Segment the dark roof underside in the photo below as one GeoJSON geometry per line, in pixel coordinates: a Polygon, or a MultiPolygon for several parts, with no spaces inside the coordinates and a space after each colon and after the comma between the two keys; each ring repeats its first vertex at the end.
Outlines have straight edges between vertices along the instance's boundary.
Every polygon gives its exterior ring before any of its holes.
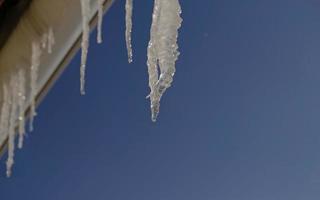
{"type": "Polygon", "coordinates": [[[31,2],[31,0],[0,0],[0,49],[1,49],[14,29],[18,23],[20,18],[23,14],[26,9],[27,9],[31,2]]]}

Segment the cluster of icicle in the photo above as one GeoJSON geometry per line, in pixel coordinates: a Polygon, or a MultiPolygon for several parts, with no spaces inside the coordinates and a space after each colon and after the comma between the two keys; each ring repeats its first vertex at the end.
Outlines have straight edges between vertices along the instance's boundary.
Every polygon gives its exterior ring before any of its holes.
{"type": "MultiPolygon", "coordinates": [[[[8,150],[7,171],[7,176],[10,177],[14,160],[14,156],[16,129],[17,127],[19,138],[18,143],[18,147],[22,149],[25,132],[25,110],[30,104],[29,132],[33,131],[33,122],[36,115],[36,97],[38,90],[37,85],[39,66],[40,68],[40,59],[44,49],[46,49],[48,53],[52,53],[52,47],[55,43],[53,29],[49,28],[48,32],[42,35],[41,40],[35,41],[31,44],[32,49],[30,69],[26,70],[20,67],[15,74],[12,74],[9,81],[3,83],[2,94],[2,103],[0,121],[0,137],[8,134],[8,150]],[[25,87],[27,72],[30,72],[30,102],[27,102],[26,85],[25,87]]],[[[179,55],[177,41],[178,33],[182,20],[180,16],[181,12],[181,8],[178,0],[155,0],[150,33],[150,39],[147,54],[148,58],[147,62],[149,77],[149,86],[151,91],[148,96],[151,102],[152,121],[156,121],[157,116],[159,112],[160,100],[165,91],[171,85],[175,71],[175,63],[179,55]]],[[[81,45],[82,49],[81,55],[80,78],[80,93],[85,95],[85,72],[89,45],[90,23],[90,0],[80,0],[81,4],[82,20],[82,41],[81,45]]],[[[132,25],[133,0],[126,0],[126,29],[125,34],[128,57],[128,62],[131,63],[133,59],[131,39],[132,25]]],[[[104,0],[98,0],[98,9],[97,42],[102,43],[102,25],[104,0]]]]}
{"type": "MultiPolygon", "coordinates": [[[[152,121],[156,121],[159,112],[160,104],[160,100],[166,89],[170,87],[172,82],[175,71],[175,63],[179,55],[178,46],[177,44],[178,30],[181,26],[182,20],[180,16],[181,10],[179,0],[154,0],[154,8],[152,18],[152,24],[150,34],[150,39],[148,47],[148,61],[147,61],[149,77],[149,86],[151,91],[148,97],[150,98],[151,106],[152,121]]],[[[89,44],[89,33],[90,29],[89,24],[90,4],[90,0],[81,0],[82,14],[83,21],[82,25],[83,29],[82,42],[82,51],[80,73],[80,93],[85,95],[85,72],[87,56],[89,44]]],[[[132,20],[133,0],[126,0],[125,10],[126,8],[126,29],[125,34],[128,57],[129,64],[133,61],[132,57],[133,57],[131,40],[132,24],[132,20]]],[[[103,5],[103,0],[99,0],[98,5],[98,34],[97,39],[98,43],[101,43],[101,32],[103,5]]]]}
{"type": "Polygon", "coordinates": [[[29,131],[31,132],[33,129],[33,119],[36,115],[35,107],[36,95],[38,90],[37,86],[38,72],[40,64],[40,59],[43,49],[47,49],[48,54],[52,52],[52,47],[54,44],[54,35],[51,27],[48,32],[43,35],[40,41],[34,41],[31,46],[32,49],[30,69],[26,69],[20,66],[17,67],[17,68],[8,80],[3,82],[2,95],[2,102],[0,122],[0,136],[8,136],[8,158],[6,163],[7,167],[7,176],[10,177],[12,169],[14,162],[14,157],[15,143],[16,129],[19,136],[18,143],[18,148],[22,148],[25,132],[25,111],[28,106],[26,99],[26,80],[27,72],[30,71],[30,83],[29,87],[30,91],[30,118],[29,131]]]}

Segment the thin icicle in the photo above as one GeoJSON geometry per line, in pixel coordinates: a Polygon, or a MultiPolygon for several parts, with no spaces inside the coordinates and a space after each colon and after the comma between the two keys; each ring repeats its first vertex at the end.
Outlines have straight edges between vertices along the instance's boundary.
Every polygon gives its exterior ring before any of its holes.
{"type": "Polygon", "coordinates": [[[55,43],[55,40],[53,30],[51,26],[48,31],[48,32],[43,34],[41,40],[41,45],[42,49],[47,49],[47,51],[50,55],[52,52],[52,48],[55,43]]]}
{"type": "Polygon", "coordinates": [[[172,82],[175,71],[175,63],[179,55],[177,41],[178,33],[178,29],[180,28],[182,20],[180,16],[181,12],[181,8],[178,0],[155,0],[153,18],[151,30],[151,38],[149,43],[148,52],[148,68],[151,73],[149,71],[149,76],[152,76],[150,86],[151,84],[151,90],[150,97],[151,103],[152,121],[156,121],[159,111],[160,104],[160,100],[166,89],[170,87],[172,82]],[[155,78],[153,77],[159,72],[155,73],[154,71],[159,71],[157,66],[159,66],[160,71],[160,75],[156,83],[154,83],[155,78]]]}
{"type": "Polygon", "coordinates": [[[12,167],[14,163],[14,152],[15,146],[14,142],[15,138],[15,128],[17,116],[18,100],[18,89],[17,80],[16,76],[12,76],[10,82],[10,90],[11,88],[10,94],[11,92],[10,110],[9,129],[8,148],[8,158],[6,163],[7,167],[7,173],[6,171],[7,177],[11,177],[12,167]]]}
{"type": "Polygon", "coordinates": [[[9,122],[10,112],[10,104],[9,93],[8,88],[6,83],[3,83],[2,101],[2,105],[0,121],[0,141],[3,142],[6,137],[8,133],[9,122]]]}
{"type": "Polygon", "coordinates": [[[52,48],[55,43],[55,39],[54,34],[52,27],[50,27],[48,33],[47,38],[48,36],[48,53],[51,54],[52,52],[52,48]]]}
{"type": "Polygon", "coordinates": [[[42,53],[40,46],[40,43],[34,41],[32,44],[32,53],[31,60],[30,79],[30,96],[31,100],[30,113],[29,130],[30,132],[33,131],[33,124],[34,118],[36,115],[36,111],[35,107],[36,97],[38,89],[37,87],[38,71],[39,70],[41,53],[42,53]]]}
{"type": "Polygon", "coordinates": [[[21,68],[18,72],[18,108],[19,118],[18,116],[19,125],[18,129],[19,137],[18,148],[20,148],[21,149],[23,145],[23,141],[25,133],[25,103],[26,97],[25,78],[25,70],[21,68]]]}
{"type": "Polygon", "coordinates": [[[90,25],[89,24],[90,16],[89,18],[90,12],[90,0],[79,0],[81,1],[82,21],[82,27],[83,31],[82,36],[82,41],[81,45],[82,49],[81,58],[80,77],[80,92],[83,96],[85,93],[85,73],[89,44],[90,25]]]}
{"type": "Polygon", "coordinates": [[[48,42],[48,34],[46,33],[44,33],[41,38],[41,46],[44,50],[47,46],[48,42]]]}
{"type": "Polygon", "coordinates": [[[98,0],[98,17],[97,32],[97,42],[98,44],[102,43],[102,30],[103,14],[103,8],[104,0],[98,0]]]}
{"type": "Polygon", "coordinates": [[[133,0],[126,0],[126,6],[125,4],[126,14],[126,30],[125,34],[126,40],[126,44],[128,57],[128,61],[130,64],[133,60],[132,45],[131,40],[132,40],[131,36],[132,30],[132,18],[133,4],[133,0]]]}

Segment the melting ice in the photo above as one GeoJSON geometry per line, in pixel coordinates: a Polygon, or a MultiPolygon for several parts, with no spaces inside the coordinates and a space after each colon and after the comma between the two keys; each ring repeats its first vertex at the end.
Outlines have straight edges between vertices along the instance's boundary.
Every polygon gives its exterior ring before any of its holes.
{"type": "Polygon", "coordinates": [[[9,126],[8,131],[9,135],[8,142],[8,158],[6,163],[7,167],[7,177],[10,177],[11,175],[12,167],[14,163],[14,155],[15,143],[14,145],[15,137],[15,128],[17,116],[18,100],[18,81],[16,76],[12,76],[10,82],[10,88],[11,88],[9,100],[10,108],[9,126]]]}
{"type": "Polygon", "coordinates": [[[178,0],[155,0],[154,4],[154,8],[152,20],[152,24],[150,34],[150,41],[148,47],[148,61],[147,61],[149,77],[149,86],[151,91],[149,97],[150,97],[151,105],[152,121],[156,121],[159,112],[160,104],[160,100],[166,89],[170,87],[172,82],[175,71],[175,63],[179,55],[178,46],[177,44],[178,30],[181,26],[182,20],[180,16],[181,12],[181,8],[178,0]]]}
{"type": "Polygon", "coordinates": [[[133,4],[133,0],[126,0],[126,6],[125,4],[126,14],[126,18],[125,16],[126,22],[126,29],[125,33],[126,43],[128,57],[128,61],[130,64],[133,60],[132,45],[131,41],[132,25],[132,18],[133,4]]]}
{"type": "Polygon", "coordinates": [[[35,107],[36,97],[38,89],[37,86],[38,72],[40,64],[40,59],[42,51],[40,45],[41,44],[37,41],[34,41],[32,44],[32,54],[31,58],[30,81],[30,93],[31,99],[30,112],[29,131],[32,132],[33,130],[33,124],[34,118],[36,115],[36,111],[35,107]]]}
{"type": "Polygon", "coordinates": [[[104,0],[98,0],[98,17],[97,32],[97,43],[100,43],[98,44],[102,43],[102,30],[103,14],[103,8],[104,0]]]}
{"type": "MultiPolygon", "coordinates": [[[[179,0],[154,0],[154,7],[147,54],[148,60],[147,60],[149,80],[152,121],[156,121],[159,111],[161,98],[164,93],[171,85],[175,71],[175,63],[178,58],[179,54],[177,42],[178,32],[182,22],[180,15],[181,11],[179,0]]],[[[9,135],[8,144],[7,177],[11,175],[11,169],[14,162],[14,144],[16,121],[18,125],[19,140],[18,147],[21,148],[23,144],[25,117],[24,117],[26,105],[26,71],[20,68],[16,73],[12,75],[8,81],[3,83],[2,94],[2,103],[0,121],[0,142],[5,140],[5,136],[9,135]]],[[[50,26],[47,33],[43,34],[41,40],[32,42],[31,68],[30,71],[30,96],[31,100],[30,109],[30,119],[29,130],[33,131],[33,121],[36,114],[35,105],[38,89],[37,82],[42,50],[46,48],[48,53],[52,53],[52,48],[55,42],[53,30],[50,26]]],[[[88,49],[89,48],[90,18],[90,0],[80,0],[81,4],[82,22],[82,41],[81,45],[82,49],[81,55],[80,78],[80,90],[81,94],[85,94],[85,73],[88,49]]],[[[128,57],[128,61],[132,63],[132,46],[131,42],[132,22],[133,0],[126,0],[126,29],[125,34],[128,57]]],[[[97,42],[102,43],[102,29],[103,7],[104,0],[98,0],[98,25],[97,42]]]]}
{"type": "Polygon", "coordinates": [[[23,144],[23,141],[25,133],[25,102],[26,98],[25,77],[26,74],[24,69],[22,68],[20,68],[18,72],[18,77],[17,81],[18,85],[18,111],[19,115],[18,119],[19,123],[18,129],[19,137],[18,148],[22,148],[23,144]]]}
{"type": "Polygon", "coordinates": [[[80,0],[81,2],[82,22],[82,31],[83,29],[82,37],[82,41],[81,46],[82,50],[81,55],[80,77],[80,92],[83,96],[85,93],[85,74],[87,58],[88,51],[89,45],[90,23],[89,25],[90,19],[90,0],[80,0]]]}

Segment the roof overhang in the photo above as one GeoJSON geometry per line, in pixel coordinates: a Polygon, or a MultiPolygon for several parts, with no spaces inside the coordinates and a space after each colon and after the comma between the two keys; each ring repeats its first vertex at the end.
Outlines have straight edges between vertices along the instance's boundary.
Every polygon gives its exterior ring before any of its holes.
{"type": "MultiPolygon", "coordinates": [[[[27,5],[17,21],[15,26],[6,38],[0,51],[0,82],[10,76],[19,67],[30,68],[31,58],[31,45],[33,41],[40,39],[42,34],[46,32],[51,26],[55,35],[55,44],[51,54],[44,53],[41,58],[41,65],[39,70],[38,89],[36,100],[37,104],[42,100],[57,79],[76,53],[80,47],[82,32],[82,20],[80,2],[79,0],[36,0],[27,5]]],[[[90,14],[91,20],[90,24],[91,28],[95,27],[97,20],[97,12],[98,8],[97,1],[91,1],[91,12],[90,14]]],[[[0,156],[5,151],[7,142],[7,137],[0,142],[0,156]]],[[[104,5],[104,10],[107,11],[112,4],[114,0],[105,0],[104,5]]],[[[3,7],[6,1],[3,1],[0,8],[3,7]]],[[[26,108],[27,115],[29,108],[26,108]]],[[[19,0],[23,2],[28,0],[19,0]]],[[[28,94],[26,99],[29,99],[28,94]]]]}

